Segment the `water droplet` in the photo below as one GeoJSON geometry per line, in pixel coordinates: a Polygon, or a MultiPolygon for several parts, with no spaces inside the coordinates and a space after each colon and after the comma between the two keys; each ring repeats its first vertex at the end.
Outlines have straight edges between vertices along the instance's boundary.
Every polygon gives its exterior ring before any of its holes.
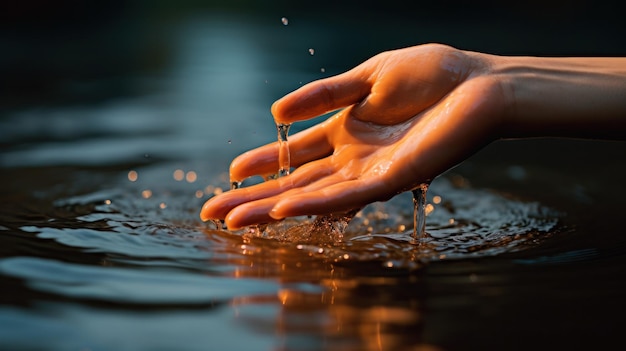
{"type": "Polygon", "coordinates": [[[184,179],[185,173],[183,170],[179,169],[178,169],[174,171],[173,176],[176,181],[182,181],[184,179]]]}
{"type": "Polygon", "coordinates": [[[186,174],[185,178],[187,182],[192,183],[196,181],[197,179],[197,175],[195,171],[190,171],[186,174]]]}
{"type": "Polygon", "coordinates": [[[142,191],[142,197],[146,199],[150,198],[152,195],[152,191],[148,189],[142,191]]]}
{"type": "Polygon", "coordinates": [[[223,224],[221,220],[213,220],[210,222],[212,222],[217,230],[219,230],[223,229],[223,224]]]}
{"type": "Polygon", "coordinates": [[[282,24],[286,26],[286,24],[287,26],[289,22],[287,18],[286,17],[282,17],[281,20],[282,24]]]}
{"type": "Polygon", "coordinates": [[[228,141],[228,144],[232,144],[232,140],[230,138],[228,141]]]}
{"type": "Polygon", "coordinates": [[[425,207],[425,215],[428,216],[433,212],[435,208],[434,205],[430,204],[427,204],[425,207]]]}
{"type": "Polygon", "coordinates": [[[315,54],[315,50],[313,48],[309,48],[308,50],[310,55],[314,55],[315,54]]]}
{"type": "Polygon", "coordinates": [[[325,68],[322,67],[320,70],[323,74],[325,72],[325,68]]]}
{"type": "Polygon", "coordinates": [[[263,177],[265,181],[267,181],[277,179],[278,175],[279,174],[268,174],[270,175],[266,175],[263,177]]]}
{"type": "Polygon", "coordinates": [[[132,170],[128,172],[128,177],[129,181],[133,182],[137,181],[138,177],[138,173],[136,171],[132,170]]]}
{"type": "Polygon", "coordinates": [[[159,207],[162,209],[164,209],[168,206],[163,202],[161,203],[160,203],[159,207]]]}
{"type": "Polygon", "coordinates": [[[109,205],[113,202],[109,199],[107,199],[103,202],[107,205],[109,205]]]}
{"type": "Polygon", "coordinates": [[[197,198],[201,198],[204,194],[205,193],[201,190],[197,190],[195,193],[195,197],[197,198]]]}

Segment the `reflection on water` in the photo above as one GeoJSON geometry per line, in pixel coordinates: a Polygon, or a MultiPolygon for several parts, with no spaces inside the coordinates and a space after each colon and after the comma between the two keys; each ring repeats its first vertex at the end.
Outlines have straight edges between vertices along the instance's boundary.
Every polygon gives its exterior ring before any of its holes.
{"type": "MultiPolygon", "coordinates": [[[[423,342],[419,332],[423,325],[422,277],[419,268],[430,262],[491,256],[532,246],[559,227],[556,213],[536,203],[517,201],[493,192],[470,188],[462,177],[441,178],[432,183],[428,197],[427,238],[423,246],[411,240],[413,211],[410,192],[385,203],[375,203],[358,212],[345,228],[319,227],[313,218],[294,218],[267,226],[262,232],[245,230],[235,233],[219,230],[199,221],[198,211],[206,196],[204,190],[229,186],[226,175],[215,175],[209,186],[199,181],[204,171],[185,170],[163,164],[113,172],[114,178],[88,192],[72,186],[41,192],[25,207],[4,214],[3,240],[22,248],[0,260],[0,273],[13,289],[24,294],[10,298],[30,306],[24,309],[13,307],[0,308],[1,322],[8,326],[0,335],[13,344],[28,348],[38,341],[23,337],[22,327],[52,338],[52,348],[77,347],[112,349],[121,346],[114,340],[104,340],[97,330],[109,323],[121,326],[137,323],[142,326],[124,342],[128,349],[150,349],[152,344],[171,345],[164,337],[145,341],[151,329],[170,336],[192,323],[218,327],[190,338],[199,346],[222,334],[238,338],[226,329],[228,325],[246,338],[223,347],[234,350],[258,343],[286,349],[326,349],[359,350],[401,349],[423,342]],[[51,313],[65,322],[55,323],[51,313]]],[[[90,171],[80,176],[97,180],[90,171]]],[[[41,171],[55,173],[55,169],[41,171]]]]}
{"type": "Polygon", "coordinates": [[[265,250],[266,239],[295,244],[297,249],[308,255],[333,262],[352,260],[377,262],[385,267],[414,268],[433,260],[460,259],[493,255],[529,247],[552,232],[558,232],[559,213],[535,202],[531,203],[517,201],[489,191],[469,188],[465,180],[458,176],[451,179],[442,178],[433,183],[428,194],[430,201],[425,203],[427,210],[424,237],[415,242],[413,235],[413,211],[410,193],[402,194],[387,202],[371,204],[352,216],[332,218],[320,216],[328,221],[322,224],[319,219],[303,217],[290,219],[269,225],[239,231],[245,242],[241,250],[250,256],[265,250]]]}
{"type": "MultiPolygon", "coordinates": [[[[539,141],[499,144],[489,148],[431,184],[424,205],[426,238],[420,246],[412,240],[414,212],[410,193],[362,209],[349,221],[300,217],[233,234],[198,220],[199,209],[206,199],[229,189],[228,162],[242,151],[275,140],[276,130],[268,109],[274,99],[308,81],[345,70],[378,51],[420,42],[441,41],[470,48],[527,53],[522,43],[536,43],[549,32],[537,26],[496,38],[480,27],[443,25],[426,13],[416,22],[414,12],[385,20],[377,10],[366,27],[351,15],[320,24],[321,17],[307,20],[285,8],[254,16],[173,12],[156,28],[129,19],[135,10],[115,3],[103,22],[76,27],[52,26],[42,38],[30,23],[0,37],[12,40],[0,63],[8,81],[26,84],[0,99],[11,103],[0,108],[0,350],[332,350],[535,349],[539,345],[560,349],[587,346],[592,350],[605,341],[621,340],[621,318],[624,312],[624,255],[622,212],[624,205],[624,144],[545,144],[539,141]]],[[[581,39],[590,32],[578,23],[566,37],[581,39]]],[[[549,40],[530,49],[551,48],[565,50],[549,40]]],[[[586,47],[596,49],[600,42],[593,39],[586,47]]],[[[607,40],[624,40],[612,31],[607,40]]],[[[154,22],[152,11],[141,18],[154,22]]],[[[300,130],[313,122],[293,124],[300,130]]]]}

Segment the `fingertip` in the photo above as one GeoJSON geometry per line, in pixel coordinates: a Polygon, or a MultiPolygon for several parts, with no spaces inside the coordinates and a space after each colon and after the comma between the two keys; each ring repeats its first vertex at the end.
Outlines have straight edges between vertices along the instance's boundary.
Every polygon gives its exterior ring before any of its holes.
{"type": "Polygon", "coordinates": [[[225,217],[225,223],[229,230],[237,230],[251,225],[255,225],[264,223],[273,222],[274,220],[268,213],[271,208],[271,200],[264,199],[259,201],[242,204],[232,209],[225,217]]]}
{"type": "Polygon", "coordinates": [[[290,208],[288,200],[282,200],[278,202],[277,202],[268,213],[271,218],[275,220],[280,220],[284,219],[288,217],[293,217],[293,214],[289,212],[290,208]]]}
{"type": "Polygon", "coordinates": [[[236,157],[231,163],[229,169],[229,175],[231,181],[241,182],[247,178],[257,175],[263,175],[275,172],[277,168],[278,150],[277,143],[274,142],[244,153],[236,157]]]}
{"type": "Polygon", "coordinates": [[[202,222],[206,222],[212,219],[209,216],[205,215],[201,212],[200,214],[200,218],[202,222]]]}
{"type": "Polygon", "coordinates": [[[284,97],[274,102],[271,106],[271,113],[274,118],[275,122],[280,123],[290,123],[289,119],[288,121],[283,107],[283,103],[284,97]]]}
{"type": "Polygon", "coordinates": [[[221,220],[225,218],[232,209],[240,205],[242,202],[246,201],[245,195],[240,192],[233,191],[229,191],[218,195],[216,195],[206,201],[203,205],[200,212],[200,217],[203,221],[214,220],[221,220]]]}
{"type": "Polygon", "coordinates": [[[200,219],[204,222],[211,220],[215,220],[224,219],[219,217],[216,212],[215,214],[214,208],[212,205],[212,200],[214,199],[208,199],[203,205],[200,212],[200,219]]]}
{"type": "Polygon", "coordinates": [[[245,160],[247,155],[250,152],[246,152],[234,158],[231,162],[229,169],[229,173],[230,181],[233,182],[235,181],[239,183],[249,176],[245,171],[247,163],[245,160]]]}
{"type": "Polygon", "coordinates": [[[236,209],[237,208],[233,209],[227,214],[226,215],[224,219],[224,222],[226,226],[229,230],[236,230],[240,229],[246,225],[242,225],[241,221],[241,217],[236,210],[236,209]]]}
{"type": "Polygon", "coordinates": [[[283,216],[280,210],[281,209],[276,207],[279,205],[276,205],[270,210],[269,215],[272,219],[276,220],[280,220],[285,218],[285,216],[283,216]]]}
{"type": "Polygon", "coordinates": [[[233,219],[231,216],[227,216],[224,221],[225,224],[227,229],[232,231],[241,229],[242,228],[246,226],[241,224],[237,219],[233,219]]]}
{"type": "Polygon", "coordinates": [[[271,107],[271,112],[276,123],[289,124],[310,118],[315,117],[315,111],[311,111],[311,107],[308,103],[308,92],[309,86],[306,85],[284,96],[273,103],[271,107]]]}

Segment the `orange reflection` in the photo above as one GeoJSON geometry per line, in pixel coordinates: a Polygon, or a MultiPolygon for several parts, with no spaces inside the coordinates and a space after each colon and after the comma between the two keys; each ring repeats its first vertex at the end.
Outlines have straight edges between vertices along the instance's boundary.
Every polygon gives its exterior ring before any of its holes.
{"type": "Polygon", "coordinates": [[[277,334],[279,340],[285,340],[285,344],[276,349],[298,349],[297,341],[292,341],[294,335],[303,335],[297,339],[320,343],[319,349],[348,350],[437,350],[422,341],[423,319],[423,304],[421,300],[423,289],[419,271],[398,271],[387,267],[385,261],[359,261],[346,254],[332,255],[333,246],[329,246],[279,242],[257,237],[232,235],[225,232],[207,230],[207,234],[213,236],[218,235],[232,242],[227,246],[233,250],[227,260],[237,268],[231,275],[238,278],[261,278],[277,281],[281,287],[274,297],[239,297],[230,301],[239,321],[257,329],[262,324],[268,333],[277,334]],[[258,314],[246,314],[247,306],[259,304],[277,306],[277,312],[266,320],[260,321],[258,314]],[[409,291],[398,291],[397,286],[410,287],[409,291]]]}

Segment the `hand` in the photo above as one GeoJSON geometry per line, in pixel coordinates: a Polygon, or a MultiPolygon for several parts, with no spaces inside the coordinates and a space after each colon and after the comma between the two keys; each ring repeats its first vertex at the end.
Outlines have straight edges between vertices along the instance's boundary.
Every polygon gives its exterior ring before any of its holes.
{"type": "MultiPolygon", "coordinates": [[[[341,108],[345,108],[322,123],[289,137],[291,166],[296,168],[292,174],[249,187],[229,191],[214,197],[204,204],[201,213],[202,220],[223,219],[230,230],[294,216],[327,214],[358,209],[372,202],[387,200],[398,194],[430,181],[496,138],[500,117],[506,108],[507,96],[501,85],[489,72],[489,55],[462,51],[444,45],[430,44],[381,53],[346,73],[313,82],[286,96],[271,106],[276,123],[290,123],[311,118],[341,108]]],[[[278,143],[274,142],[240,155],[231,164],[230,172],[232,180],[242,180],[251,176],[277,173],[278,167],[278,143]]]]}

